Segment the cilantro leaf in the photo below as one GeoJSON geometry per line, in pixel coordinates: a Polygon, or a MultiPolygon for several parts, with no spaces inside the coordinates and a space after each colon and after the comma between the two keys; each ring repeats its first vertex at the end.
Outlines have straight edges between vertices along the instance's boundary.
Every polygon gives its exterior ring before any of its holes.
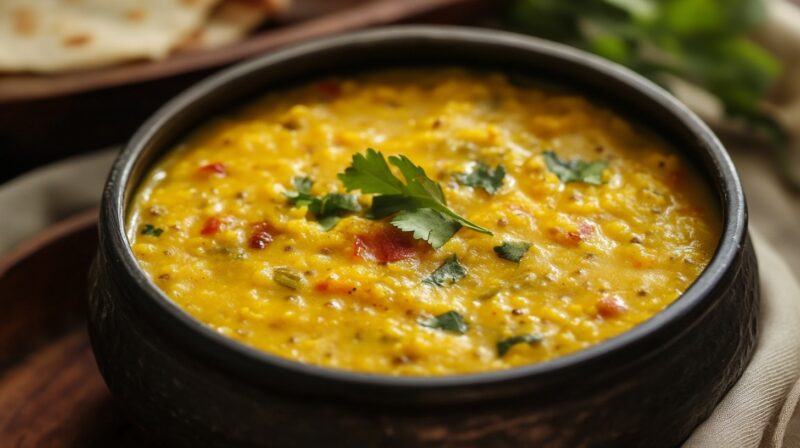
{"type": "Polygon", "coordinates": [[[141,234],[144,235],[158,237],[162,234],[164,230],[161,228],[154,227],[153,225],[149,224],[145,224],[141,230],[141,234]]]}
{"type": "Polygon", "coordinates": [[[518,344],[525,343],[530,343],[539,342],[544,338],[538,334],[525,334],[523,335],[514,336],[498,342],[496,346],[498,356],[502,357],[514,346],[518,344]]]}
{"type": "Polygon", "coordinates": [[[493,248],[497,255],[501,258],[518,263],[531,246],[531,244],[523,241],[513,242],[506,241],[499,246],[493,248]]]}
{"type": "Polygon", "coordinates": [[[505,168],[500,164],[492,171],[488,165],[478,161],[472,171],[468,173],[457,173],[455,176],[456,180],[463,185],[475,188],[483,188],[487,193],[492,194],[496,193],[501,187],[506,173],[505,168]]]}
{"type": "Polygon", "coordinates": [[[424,198],[428,196],[446,206],[446,201],[441,186],[436,182],[429,178],[421,167],[415,165],[406,157],[402,155],[398,156],[389,156],[390,163],[398,167],[405,178],[407,183],[407,191],[410,196],[424,198]]]}
{"type": "Polygon", "coordinates": [[[323,231],[328,231],[334,228],[338,223],[341,219],[341,216],[335,215],[326,216],[317,218],[319,224],[323,231]]]}
{"type": "Polygon", "coordinates": [[[333,215],[342,212],[358,212],[361,208],[355,196],[335,193],[329,193],[319,198],[313,199],[309,205],[309,211],[319,218],[333,215]]]}
{"type": "Polygon", "coordinates": [[[308,206],[314,199],[310,193],[313,183],[313,181],[308,177],[303,177],[297,176],[293,178],[293,184],[296,190],[297,191],[288,191],[284,192],[284,196],[286,196],[292,204],[299,207],[304,206],[308,206]]]}
{"type": "Polygon", "coordinates": [[[348,191],[359,190],[366,194],[401,194],[405,192],[405,187],[402,183],[391,171],[382,153],[378,152],[371,148],[367,148],[366,155],[358,154],[353,155],[351,166],[337,176],[343,182],[348,191]]]}
{"type": "Polygon", "coordinates": [[[418,321],[419,324],[425,327],[435,329],[440,329],[449,332],[459,334],[467,333],[469,326],[464,320],[461,314],[453,310],[444,313],[436,316],[432,318],[418,321]]]}
{"type": "Polygon", "coordinates": [[[313,182],[310,177],[305,176],[303,177],[297,176],[293,178],[293,183],[298,193],[305,194],[310,194],[312,186],[313,186],[313,182]]]}
{"type": "Polygon", "coordinates": [[[600,161],[588,162],[580,160],[570,160],[566,161],[560,160],[554,152],[550,151],[544,151],[543,155],[548,169],[556,175],[563,183],[578,182],[582,182],[594,185],[602,185],[602,174],[608,165],[606,161],[600,161]]]}
{"type": "Polygon", "coordinates": [[[293,181],[296,191],[285,192],[284,195],[288,198],[290,203],[297,207],[307,206],[308,210],[315,218],[319,223],[323,230],[327,231],[333,228],[338,222],[344,214],[356,212],[362,210],[355,196],[336,193],[329,193],[321,197],[315,197],[309,193],[313,184],[311,179],[307,177],[295,177],[293,181]]]}
{"type": "Polygon", "coordinates": [[[423,280],[424,283],[436,286],[445,286],[456,282],[465,277],[467,273],[467,269],[458,261],[457,256],[454,254],[449,257],[428,277],[423,280]]]}
{"type": "Polygon", "coordinates": [[[399,213],[392,219],[391,223],[402,231],[413,232],[414,238],[424,240],[430,244],[434,249],[437,249],[446,243],[461,227],[459,223],[447,217],[436,211],[426,208],[409,211],[405,209],[399,213]]]}
{"type": "Polygon", "coordinates": [[[368,218],[375,219],[381,219],[404,210],[414,210],[418,208],[418,204],[414,199],[404,195],[378,195],[373,197],[372,203],[367,215],[368,218]]]}
{"type": "MultiPolygon", "coordinates": [[[[348,191],[359,190],[368,194],[375,194],[369,216],[373,218],[382,218],[403,211],[412,212],[421,209],[430,209],[466,228],[482,233],[492,235],[491,231],[475,224],[450,209],[446,204],[446,199],[440,185],[428,177],[423,169],[412,162],[405,156],[390,156],[388,163],[383,154],[369,147],[365,155],[357,154],[353,156],[351,166],[338,176],[348,191]],[[405,183],[391,171],[389,164],[394,165],[401,173],[406,182],[405,183]]],[[[415,237],[419,238],[433,234],[444,235],[454,227],[448,220],[438,219],[428,212],[423,212],[424,220],[416,219],[416,225],[410,230],[415,232],[415,237]],[[419,227],[422,223],[446,225],[446,229],[425,228],[419,227]]],[[[405,230],[393,221],[393,225],[405,230]]],[[[408,222],[404,219],[397,222],[408,222]]]]}
{"type": "Polygon", "coordinates": [[[362,209],[354,196],[335,193],[330,193],[318,199],[314,199],[309,205],[309,211],[315,216],[323,230],[327,231],[333,228],[339,221],[342,215],[349,212],[357,212],[362,209]]]}

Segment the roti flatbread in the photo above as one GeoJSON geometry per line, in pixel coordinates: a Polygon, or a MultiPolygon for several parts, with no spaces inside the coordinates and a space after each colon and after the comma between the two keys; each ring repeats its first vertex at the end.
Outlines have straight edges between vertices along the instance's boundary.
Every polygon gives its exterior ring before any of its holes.
{"type": "Polygon", "coordinates": [[[267,20],[282,15],[288,8],[290,0],[226,0],[215,8],[206,22],[179,46],[179,50],[189,50],[214,48],[230,44],[239,40],[267,20]]]}
{"type": "Polygon", "coordinates": [[[156,59],[165,57],[180,42],[201,26],[219,0],[0,0],[0,71],[53,72],[102,66],[135,59],[156,59]]]}

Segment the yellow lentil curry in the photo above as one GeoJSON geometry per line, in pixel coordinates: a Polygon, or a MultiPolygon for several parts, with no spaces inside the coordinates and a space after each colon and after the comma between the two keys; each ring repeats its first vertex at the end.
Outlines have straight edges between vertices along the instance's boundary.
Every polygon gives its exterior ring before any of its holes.
{"type": "Polygon", "coordinates": [[[130,208],[128,232],[133,252],[157,286],[192,316],[223,335],[268,352],[302,362],[356,371],[398,375],[439,375],[496,370],[547,360],[588,347],[624,332],[667,307],[694,281],[709,261],[719,238],[719,217],[707,187],[685,161],[655,136],[577,94],[514,82],[502,74],[449,69],[407,69],[326,79],[272,94],[205,125],[152,168],[130,208]]]}

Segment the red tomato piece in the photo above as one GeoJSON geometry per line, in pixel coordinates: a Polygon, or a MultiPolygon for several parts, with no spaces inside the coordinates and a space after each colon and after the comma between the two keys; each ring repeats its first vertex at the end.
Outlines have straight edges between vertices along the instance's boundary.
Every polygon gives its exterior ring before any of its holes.
{"type": "Polygon", "coordinates": [[[372,232],[356,236],[354,243],[354,255],[362,259],[384,263],[398,261],[416,256],[418,252],[418,246],[411,234],[403,232],[392,226],[387,226],[372,232]]]}
{"type": "Polygon", "coordinates": [[[202,174],[214,174],[225,175],[227,171],[225,165],[220,162],[215,162],[203,166],[198,169],[198,172],[202,174]]]}
{"type": "Polygon", "coordinates": [[[205,224],[201,231],[201,235],[208,236],[213,235],[219,232],[223,225],[223,221],[220,217],[215,216],[208,218],[205,224]]]}
{"type": "Polygon", "coordinates": [[[628,307],[625,301],[621,297],[614,295],[607,295],[599,298],[596,304],[598,314],[604,318],[613,318],[618,316],[627,311],[628,307]]]}
{"type": "Polygon", "coordinates": [[[255,223],[251,225],[253,232],[250,237],[249,242],[249,247],[257,250],[264,249],[267,245],[273,241],[275,232],[274,228],[266,221],[260,221],[262,222],[255,223]]]}

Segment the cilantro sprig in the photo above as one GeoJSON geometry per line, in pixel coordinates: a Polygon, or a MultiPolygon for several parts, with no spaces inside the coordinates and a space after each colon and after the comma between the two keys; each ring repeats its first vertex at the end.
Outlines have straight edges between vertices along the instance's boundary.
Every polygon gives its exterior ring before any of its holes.
{"type": "Polygon", "coordinates": [[[377,219],[397,214],[391,221],[394,226],[404,231],[412,231],[415,238],[425,240],[435,248],[439,248],[457,232],[462,226],[484,234],[492,235],[491,231],[468,220],[449,208],[441,186],[426,175],[425,171],[404,156],[389,156],[388,161],[381,152],[368,148],[365,154],[353,154],[351,166],[338,176],[348,191],[360,190],[363,194],[374,194],[369,216],[377,219]],[[395,166],[400,172],[405,182],[393,173],[389,165],[395,166]]]}
{"type": "Polygon", "coordinates": [[[316,197],[311,194],[311,189],[313,185],[313,181],[308,177],[294,177],[293,182],[296,191],[287,191],[284,194],[294,206],[300,207],[304,206],[308,207],[308,211],[314,216],[325,231],[332,229],[336,225],[343,215],[350,213],[359,212],[361,208],[355,197],[351,195],[345,195],[337,193],[329,193],[321,197],[316,197]]]}
{"type": "Polygon", "coordinates": [[[544,151],[543,155],[547,168],[557,176],[563,183],[580,182],[596,185],[602,185],[602,174],[609,164],[605,161],[599,161],[589,162],[581,160],[560,160],[555,153],[551,151],[544,151]]]}
{"type": "Polygon", "coordinates": [[[469,173],[457,173],[454,177],[460,184],[475,188],[481,188],[490,194],[496,193],[501,187],[506,173],[505,168],[501,165],[497,165],[493,170],[488,166],[481,162],[477,162],[473,168],[469,173]]]}

